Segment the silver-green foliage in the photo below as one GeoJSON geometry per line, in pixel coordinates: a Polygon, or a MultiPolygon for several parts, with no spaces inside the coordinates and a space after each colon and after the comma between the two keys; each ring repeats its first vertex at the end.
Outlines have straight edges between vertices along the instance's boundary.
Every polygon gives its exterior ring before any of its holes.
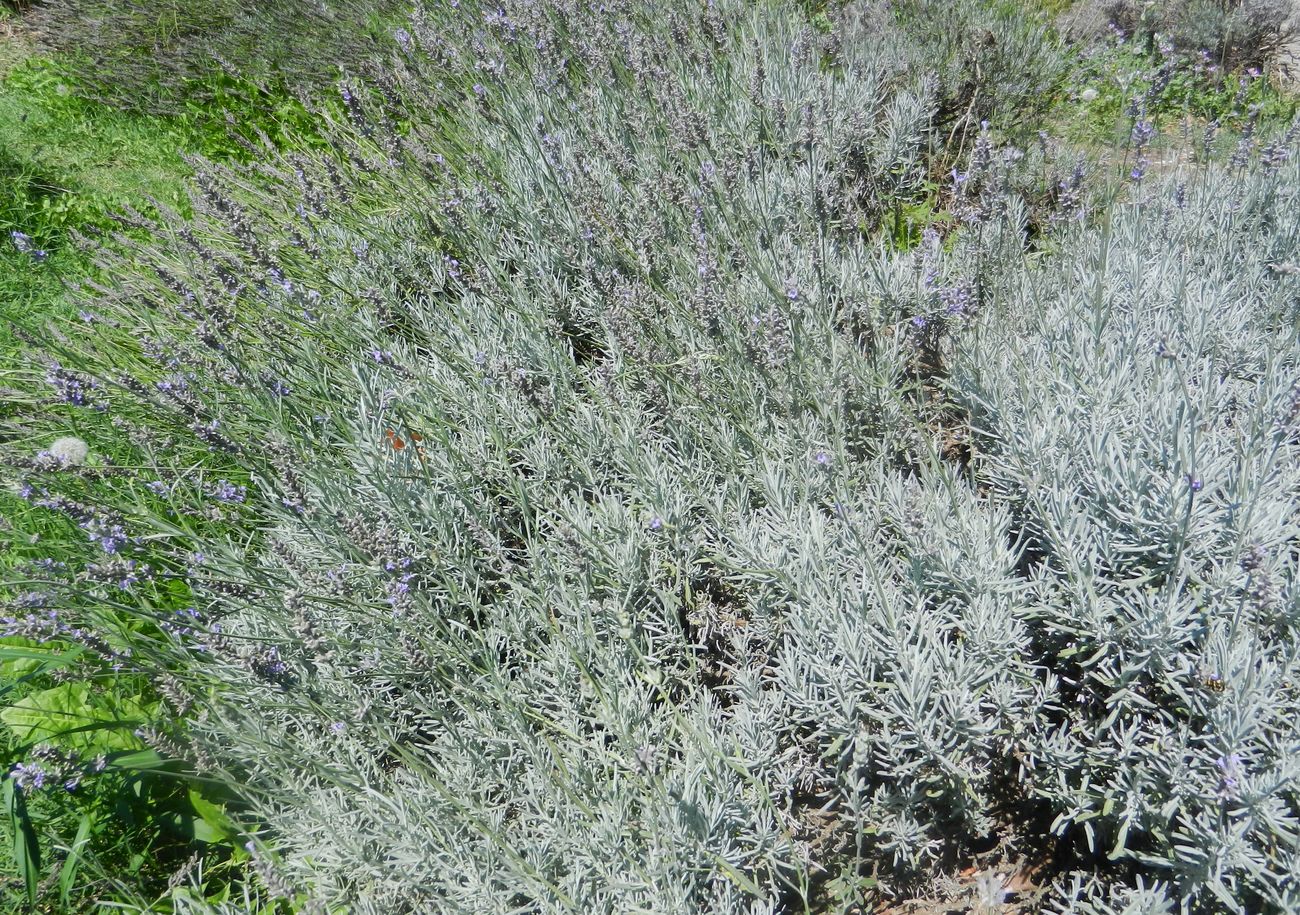
{"type": "Polygon", "coordinates": [[[92,306],[111,333],[82,360],[109,406],[128,399],[156,420],[131,431],[177,499],[173,513],[116,505],[136,534],[177,555],[204,621],[132,652],[195,705],[186,752],[206,771],[238,783],[269,843],[254,852],[266,891],[368,912],[839,912],[874,891],[904,893],[983,839],[1033,843],[1038,822],[1099,855],[1127,856],[1165,882],[1156,891],[1079,852],[1059,900],[1103,911],[1156,911],[1151,900],[1288,909],[1295,862],[1295,472],[1296,166],[1212,171],[1187,190],[1139,188],[1085,226],[1063,219],[1050,256],[1027,254],[1027,208],[1003,177],[1020,159],[981,137],[958,189],[965,226],[904,253],[866,240],[896,202],[920,194],[933,148],[936,93],[923,48],[897,35],[873,3],[849,8],[825,37],[774,4],[463,3],[418,11],[385,83],[344,90],[353,123],[332,126],[333,158],[279,157],[247,181],[200,163],[198,220],[115,265],[116,285],[92,306]],[[249,479],[246,540],[201,541],[185,521],[205,492],[179,443],[200,439],[249,479]],[[955,417],[933,405],[946,371],[948,397],[970,415],[975,456],[968,468],[949,446],[955,417]]]}
{"type": "Polygon", "coordinates": [[[1027,554],[1039,661],[1060,679],[1059,708],[1027,749],[1028,784],[1056,810],[1055,830],[1082,828],[1090,847],[1111,857],[1130,856],[1186,888],[1205,888],[1225,907],[1255,894],[1277,910],[1294,909],[1296,769],[1296,568],[1300,372],[1296,334],[1300,310],[1292,260],[1300,240],[1294,166],[1272,176],[1206,171],[1189,187],[1167,188],[1141,202],[1117,205],[1101,228],[1071,239],[1050,269],[1023,272],[1011,307],[964,338],[950,385],[968,405],[982,443],[976,476],[1013,515],[1027,554]]]}
{"type": "Polygon", "coordinates": [[[1070,5],[1059,17],[1059,24],[1065,34],[1075,38],[1095,38],[1114,28],[1128,35],[1134,34],[1154,46],[1159,42],[1186,53],[1209,55],[1217,64],[1232,68],[1250,66],[1264,67],[1275,64],[1297,33],[1296,8],[1293,0],[1165,0],[1159,3],[1139,2],[1135,0],[1081,0],[1070,5]]]}

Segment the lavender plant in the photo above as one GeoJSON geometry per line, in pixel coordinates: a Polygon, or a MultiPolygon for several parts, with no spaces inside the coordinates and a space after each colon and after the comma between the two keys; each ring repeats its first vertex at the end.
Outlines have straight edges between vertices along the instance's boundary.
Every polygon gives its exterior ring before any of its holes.
{"type": "Polygon", "coordinates": [[[1151,51],[1164,44],[1183,53],[1204,56],[1220,67],[1231,69],[1248,67],[1265,68],[1274,65],[1287,44],[1295,38],[1294,5],[1287,0],[1180,0],[1156,4],[1135,2],[1131,0],[1082,0],[1061,14],[1060,23],[1065,33],[1076,38],[1089,39],[1113,31],[1136,36],[1151,51]]]}
{"type": "MultiPolygon", "coordinates": [[[[895,203],[933,180],[943,92],[923,45],[873,2],[832,11],[825,33],[779,4],[461,3],[420,8],[395,37],[394,70],[369,88],[344,83],[338,118],[321,111],[329,153],[274,153],[248,171],[196,161],[195,220],[158,224],[155,242],[103,254],[111,283],[85,304],[95,317],[49,370],[53,390],[118,419],[144,457],[105,505],[83,506],[61,492],[75,467],[25,467],[27,495],[88,524],[109,564],[149,556],[193,601],[180,616],[148,600],[119,601],[106,659],[152,678],[184,726],[141,731],[140,740],[239,791],[230,809],[252,874],[246,908],[282,900],[306,912],[840,912],[928,891],[979,854],[1025,869],[1050,863],[1042,891],[1063,912],[1294,909],[1294,701],[1297,167],[1285,141],[1166,188],[1151,175],[1092,197],[1048,142],[1026,155],[977,127],[945,187],[955,221],[904,252],[874,231],[895,203]],[[1068,169],[1044,200],[1021,195],[1050,165],[1068,169]]],[[[102,588],[72,573],[56,596],[58,610],[104,627],[102,588]]],[[[999,906],[1010,891],[990,875],[968,888],[972,905],[999,906]]],[[[221,910],[181,893],[185,911],[221,910]]]]}
{"type": "Polygon", "coordinates": [[[1112,212],[1104,224],[1065,245],[1059,269],[1024,274],[1000,319],[966,338],[951,381],[983,441],[977,476],[1014,515],[1034,596],[1038,651],[1060,681],[1060,703],[1026,755],[1024,778],[1055,810],[1054,831],[1081,834],[1090,852],[1134,860],[1157,874],[1172,895],[1197,895],[1226,910],[1291,908],[1286,814],[1297,802],[1291,783],[1296,733],[1287,713],[1294,674],[1294,592],[1296,527],[1294,394],[1297,365],[1295,291],[1276,267],[1296,243],[1298,228],[1290,215],[1297,178],[1291,166],[1278,170],[1258,166],[1235,175],[1213,168],[1192,188],[1176,182],[1112,212]]]}

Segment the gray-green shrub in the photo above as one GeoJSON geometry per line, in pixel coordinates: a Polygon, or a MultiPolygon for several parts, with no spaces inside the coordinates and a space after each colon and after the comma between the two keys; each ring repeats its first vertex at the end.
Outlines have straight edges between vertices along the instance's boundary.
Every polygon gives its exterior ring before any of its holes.
{"type": "Polygon", "coordinates": [[[1177,0],[1155,4],[1124,0],[1080,0],[1060,16],[1063,32],[1074,38],[1093,39],[1103,36],[1111,28],[1145,41],[1154,49],[1159,41],[1182,52],[1196,54],[1204,52],[1217,65],[1231,69],[1266,66],[1275,62],[1278,55],[1296,36],[1297,23],[1295,5],[1289,0],[1177,0]]]}
{"type": "MultiPolygon", "coordinates": [[[[1024,159],[982,130],[948,192],[961,227],[900,252],[871,233],[884,213],[927,181],[939,93],[924,47],[896,32],[873,3],[848,8],[824,36],[779,4],[462,3],[420,10],[397,39],[402,62],[372,93],[342,87],[349,123],[328,125],[332,156],[273,155],[255,176],[197,162],[196,224],[162,226],[160,240],[108,261],[117,283],[86,304],[96,325],[131,329],[140,345],[84,347],[77,370],[50,369],[57,391],[111,411],[126,399],[156,419],[131,431],[151,460],[92,531],[147,539],[194,595],[197,616],[116,637],[191,715],[183,732],[149,739],[238,787],[263,835],[250,845],[265,893],[357,912],[845,912],[867,899],[910,894],[988,846],[1021,864],[1059,836],[1054,904],[1071,911],[1294,909],[1296,512],[1296,164],[1277,147],[1183,186],[1142,177],[1098,213],[1063,207],[1049,249],[1028,250],[1029,204],[1014,192],[1024,159]],[[247,496],[195,470],[186,449],[216,450],[247,480],[247,496]],[[196,510],[242,519],[246,539],[199,538],[185,519],[196,510]],[[149,482],[169,493],[170,513],[137,496],[149,482]]],[[[86,613],[103,594],[93,576],[63,583],[63,613],[86,613]]],[[[61,476],[34,468],[26,483],[39,499],[61,476]]]]}

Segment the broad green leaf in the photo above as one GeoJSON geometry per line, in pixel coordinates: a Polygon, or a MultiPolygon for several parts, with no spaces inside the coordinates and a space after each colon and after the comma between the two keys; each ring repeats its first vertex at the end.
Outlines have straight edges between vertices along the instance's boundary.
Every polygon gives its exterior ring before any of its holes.
{"type": "Polygon", "coordinates": [[[227,816],[223,807],[204,798],[201,793],[192,788],[188,792],[190,802],[200,819],[195,825],[195,838],[208,843],[219,843],[226,842],[238,836],[240,831],[233,821],[227,816]],[[198,829],[201,824],[205,830],[198,829]]]}
{"type": "Polygon", "coordinates": [[[19,680],[38,672],[43,668],[47,669],[63,666],[80,652],[78,650],[56,649],[41,646],[33,640],[14,637],[4,639],[0,646],[0,684],[19,680]]]}
{"type": "Polygon", "coordinates": [[[155,751],[147,748],[116,756],[110,759],[110,766],[118,769],[134,771],[144,771],[164,768],[168,766],[168,761],[155,751]]]}
{"type": "Polygon", "coordinates": [[[29,695],[0,711],[0,719],[12,732],[18,741],[31,744],[48,741],[70,747],[81,752],[103,752],[140,749],[144,744],[133,734],[134,730],[151,719],[151,712],[136,697],[126,698],[95,694],[84,681],[64,684],[29,695]]]}

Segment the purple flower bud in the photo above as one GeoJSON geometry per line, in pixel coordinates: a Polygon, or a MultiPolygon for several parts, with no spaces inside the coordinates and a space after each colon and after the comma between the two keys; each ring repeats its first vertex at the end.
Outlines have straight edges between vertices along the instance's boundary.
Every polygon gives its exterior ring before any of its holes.
{"type": "Polygon", "coordinates": [[[27,790],[40,790],[45,786],[47,773],[43,767],[36,763],[29,764],[20,762],[13,767],[10,772],[10,777],[18,787],[27,790]]]}
{"type": "Polygon", "coordinates": [[[1237,795],[1241,779],[1245,774],[1241,755],[1237,753],[1232,753],[1218,758],[1215,764],[1220,772],[1220,794],[1224,799],[1232,798],[1237,795]]]}
{"type": "Polygon", "coordinates": [[[220,502],[230,504],[237,504],[245,502],[247,490],[245,486],[234,484],[228,480],[220,479],[212,491],[213,498],[220,502]]]}
{"type": "Polygon", "coordinates": [[[65,369],[58,362],[52,362],[47,370],[45,382],[53,387],[62,401],[75,406],[94,406],[91,392],[100,386],[93,380],[81,377],[65,369]]]}
{"type": "Polygon", "coordinates": [[[110,522],[101,517],[93,516],[80,523],[80,527],[87,532],[89,541],[93,543],[97,543],[104,552],[111,555],[117,554],[128,541],[125,531],[122,525],[110,522]]]}
{"type": "Polygon", "coordinates": [[[254,674],[263,679],[281,686],[288,686],[293,679],[289,666],[280,656],[278,648],[272,646],[263,651],[261,655],[253,659],[250,666],[254,674]]]}
{"type": "Polygon", "coordinates": [[[34,246],[30,236],[18,230],[12,230],[9,236],[14,247],[20,254],[24,254],[39,262],[45,260],[48,256],[48,252],[43,249],[39,249],[34,246]]]}

